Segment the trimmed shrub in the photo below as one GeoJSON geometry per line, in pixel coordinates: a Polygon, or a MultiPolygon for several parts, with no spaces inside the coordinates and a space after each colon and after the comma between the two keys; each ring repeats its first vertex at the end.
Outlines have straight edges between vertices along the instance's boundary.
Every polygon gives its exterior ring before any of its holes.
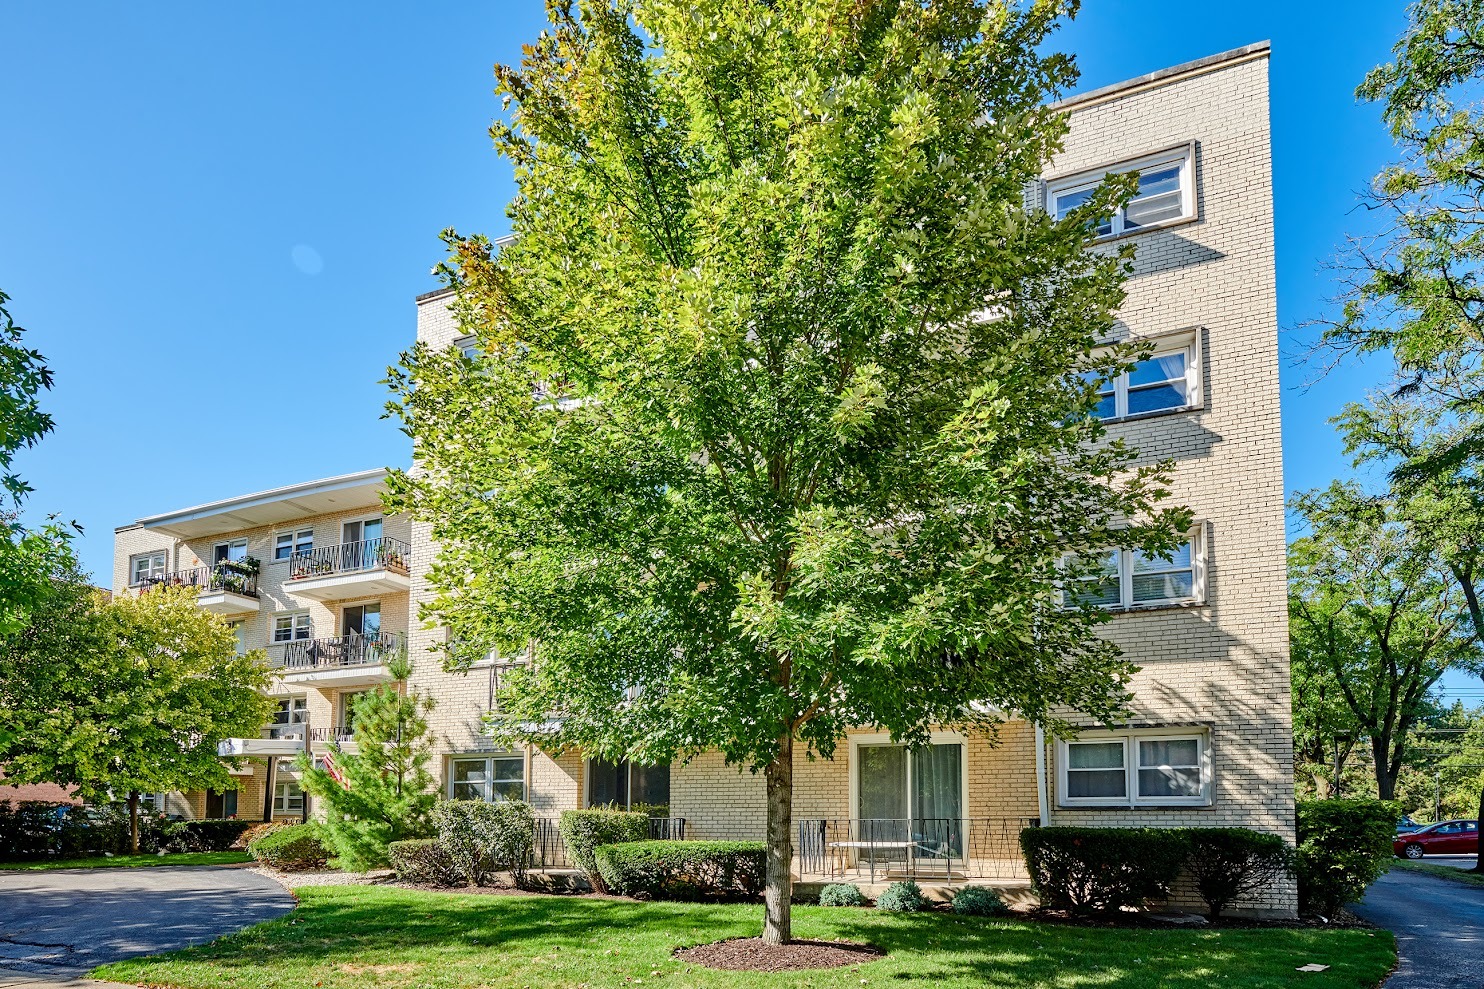
{"type": "Polygon", "coordinates": [[[891,882],[877,899],[876,906],[878,910],[894,912],[916,912],[928,909],[929,903],[916,882],[910,881],[891,882]]]}
{"type": "Polygon", "coordinates": [[[563,810],[559,820],[558,829],[570,857],[584,872],[596,892],[610,892],[599,871],[594,853],[597,847],[611,844],[643,841],[649,839],[649,818],[646,813],[618,811],[609,809],[563,810]]]}
{"type": "Polygon", "coordinates": [[[1396,802],[1371,799],[1331,799],[1299,802],[1297,809],[1297,843],[1295,863],[1301,911],[1333,915],[1343,904],[1361,899],[1367,887],[1387,869],[1394,854],[1395,824],[1400,815],[1400,806],[1396,802]]]}
{"type": "Polygon", "coordinates": [[[168,822],[161,829],[161,845],[175,851],[190,852],[212,852],[229,850],[240,837],[252,826],[252,822],[234,819],[199,819],[168,822]]]}
{"type": "Polygon", "coordinates": [[[471,800],[440,801],[433,809],[433,819],[437,832],[437,841],[458,880],[469,886],[483,885],[497,871],[510,871],[517,886],[523,885],[526,867],[532,851],[534,836],[534,815],[529,805],[520,801],[503,801],[491,803],[471,800]]]}
{"type": "Polygon", "coordinates": [[[387,849],[388,862],[400,880],[410,882],[446,886],[456,885],[460,879],[449,857],[437,839],[409,839],[391,842],[387,849]]]}
{"type": "MultiPolygon", "coordinates": [[[[65,802],[28,801],[0,801],[0,861],[19,861],[50,858],[71,858],[93,855],[126,853],[130,845],[127,813],[112,807],[87,807],[65,802]]],[[[155,852],[158,843],[160,824],[157,818],[140,813],[140,852],[155,852]]]]}
{"type": "Polygon", "coordinates": [[[690,900],[758,896],[765,883],[765,844],[760,841],[729,841],[648,840],[597,846],[594,852],[597,867],[607,889],[621,895],[653,899],[690,900]]]}
{"type": "Polygon", "coordinates": [[[324,867],[330,855],[321,840],[318,826],[312,822],[285,826],[275,829],[253,841],[248,847],[248,852],[261,864],[284,871],[300,871],[324,867]]]}
{"type": "Polygon", "coordinates": [[[1142,907],[1147,899],[1166,899],[1188,856],[1189,844],[1185,829],[1064,827],[1033,827],[1022,830],[1020,841],[1033,884],[1043,906],[1078,913],[1115,910],[1124,907],[1142,907]]]}
{"type": "Polygon", "coordinates": [[[271,832],[287,825],[281,822],[273,821],[254,823],[246,828],[230,846],[231,850],[246,850],[253,841],[271,832]]]}
{"type": "Polygon", "coordinates": [[[1001,916],[1009,913],[1009,909],[994,891],[984,887],[970,886],[959,890],[952,900],[951,908],[955,914],[974,916],[1001,916]]]}
{"type": "Polygon", "coordinates": [[[819,905],[829,907],[858,907],[866,905],[867,899],[858,887],[853,884],[827,884],[821,891],[819,898],[819,905]]]}
{"type": "Polygon", "coordinates": [[[1281,837],[1244,828],[1194,828],[1187,831],[1190,852],[1186,868],[1208,908],[1210,917],[1217,918],[1226,906],[1246,894],[1264,889],[1292,871],[1293,852],[1281,837]]]}

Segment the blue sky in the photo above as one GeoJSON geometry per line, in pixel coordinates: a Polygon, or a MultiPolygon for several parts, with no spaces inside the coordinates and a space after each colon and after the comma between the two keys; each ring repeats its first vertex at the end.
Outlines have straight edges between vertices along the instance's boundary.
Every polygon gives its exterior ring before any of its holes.
{"type": "MultiPolygon", "coordinates": [[[[30,513],[56,512],[83,523],[82,561],[106,584],[111,567],[112,529],[137,517],[239,493],[406,460],[408,443],[379,413],[385,394],[377,381],[414,334],[414,294],[433,288],[441,228],[501,234],[512,185],[485,132],[497,109],[490,68],[514,59],[543,22],[540,0],[418,8],[400,4],[74,4],[64,18],[43,4],[7,5],[0,18],[7,58],[0,89],[0,287],[13,297],[12,312],[53,365],[58,385],[47,401],[58,429],[20,463],[35,489],[30,513]]],[[[1356,224],[1355,193],[1393,152],[1374,107],[1356,104],[1352,92],[1366,70],[1384,59],[1405,23],[1402,0],[1354,0],[1338,17],[1334,5],[1260,1],[1165,10],[1145,4],[1091,0],[1057,43],[1078,55],[1087,89],[1263,39],[1270,39],[1279,301],[1286,352],[1300,353],[1293,327],[1322,313],[1333,282],[1322,266],[1356,224]]],[[[1327,418],[1375,382],[1380,370],[1348,367],[1306,390],[1307,370],[1284,366],[1284,431],[1289,489],[1313,487],[1349,471],[1327,418]]]]}

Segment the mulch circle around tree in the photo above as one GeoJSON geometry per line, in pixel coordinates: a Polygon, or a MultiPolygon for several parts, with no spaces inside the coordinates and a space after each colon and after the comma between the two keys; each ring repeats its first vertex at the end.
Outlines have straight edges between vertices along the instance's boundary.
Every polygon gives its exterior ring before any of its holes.
{"type": "Polygon", "coordinates": [[[864,964],[884,957],[885,953],[869,945],[846,941],[795,940],[785,945],[769,945],[758,937],[725,940],[676,951],[675,957],[680,960],[713,969],[736,971],[757,971],[770,972],[833,968],[864,964]]]}

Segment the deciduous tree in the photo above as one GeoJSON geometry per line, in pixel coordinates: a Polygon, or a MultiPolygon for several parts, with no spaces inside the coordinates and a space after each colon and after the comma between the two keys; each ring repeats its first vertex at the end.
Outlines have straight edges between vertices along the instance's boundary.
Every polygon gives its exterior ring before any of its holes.
{"type": "Polygon", "coordinates": [[[1057,20],[1076,3],[972,0],[596,0],[549,5],[552,28],[496,77],[511,112],[492,134],[516,173],[511,242],[496,254],[486,238],[448,235],[455,313],[482,356],[418,346],[392,371],[392,410],[415,440],[417,469],[389,480],[394,507],[430,524],[441,551],[429,577],[435,598],[426,616],[447,624],[460,657],[534,647],[534,666],[507,679],[494,731],[654,765],[710,749],[765,777],[768,856],[764,939],[790,938],[793,765],[803,753],[829,757],[848,726],[873,726],[916,744],[937,724],[989,734],[1006,711],[1064,730],[1071,710],[1116,720],[1132,667],[1097,631],[1106,614],[1089,605],[1063,606],[1063,584],[1097,569],[1065,558],[1118,544],[1169,553],[1189,523],[1189,512],[1165,504],[1167,467],[1140,463],[1093,418],[1094,380],[1128,366],[1131,348],[1107,348],[1129,255],[1115,247],[1090,250],[1092,223],[1132,193],[1130,180],[1111,180],[1075,215],[1059,221],[1027,204],[1027,191],[1059,147],[1066,120],[1049,102],[1076,78],[1071,59],[1047,48],[1057,20]]]}

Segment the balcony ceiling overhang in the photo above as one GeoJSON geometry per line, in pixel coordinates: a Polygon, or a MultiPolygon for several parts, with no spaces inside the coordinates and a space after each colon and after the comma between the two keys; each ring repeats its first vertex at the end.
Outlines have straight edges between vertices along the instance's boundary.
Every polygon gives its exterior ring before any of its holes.
{"type": "Polygon", "coordinates": [[[250,756],[291,756],[303,751],[305,744],[301,737],[277,739],[251,738],[227,738],[218,743],[218,756],[222,758],[232,758],[250,756]]]}
{"type": "Polygon", "coordinates": [[[139,526],[182,539],[202,538],[293,521],[311,516],[378,506],[385,489],[385,468],[377,469],[297,484],[223,500],[138,520],[139,526]]]}
{"type": "Polygon", "coordinates": [[[369,571],[292,579],[284,584],[284,590],[297,597],[326,601],[331,601],[375,595],[387,595],[406,592],[410,589],[410,579],[407,575],[383,568],[369,571]]]}

